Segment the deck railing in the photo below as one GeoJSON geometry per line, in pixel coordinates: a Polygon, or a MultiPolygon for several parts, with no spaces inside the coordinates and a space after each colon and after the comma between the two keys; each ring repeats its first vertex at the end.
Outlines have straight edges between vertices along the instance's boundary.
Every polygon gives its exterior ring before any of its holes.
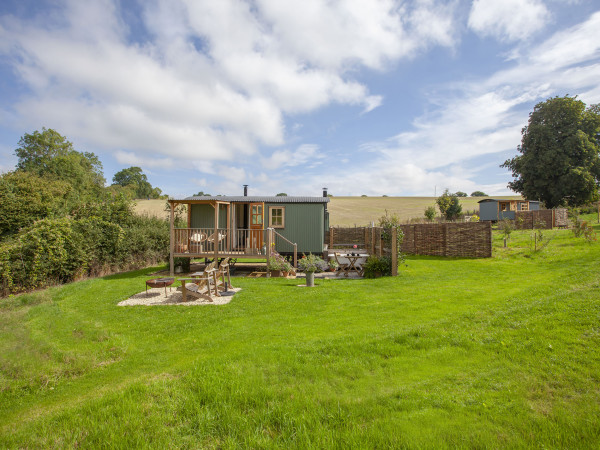
{"type": "Polygon", "coordinates": [[[176,228],[174,231],[174,253],[179,254],[201,254],[214,253],[216,249],[220,254],[237,254],[264,255],[266,251],[266,241],[265,230],[237,229],[232,230],[222,229],[218,229],[216,235],[214,228],[176,228]]]}
{"type": "Polygon", "coordinates": [[[297,267],[297,244],[292,242],[280,234],[275,230],[275,229],[271,228],[267,230],[272,230],[273,234],[272,240],[275,244],[275,248],[277,252],[284,253],[293,253],[293,267],[297,267]]]}

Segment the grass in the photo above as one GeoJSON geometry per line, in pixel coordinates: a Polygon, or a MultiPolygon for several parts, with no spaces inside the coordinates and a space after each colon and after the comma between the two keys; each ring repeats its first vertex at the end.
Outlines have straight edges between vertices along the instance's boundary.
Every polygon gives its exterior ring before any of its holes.
{"type": "MultiPolygon", "coordinates": [[[[435,206],[435,197],[332,197],[328,205],[331,226],[364,226],[384,215],[386,210],[391,214],[397,214],[403,222],[414,218],[423,219],[425,209],[429,206],[435,206]]],[[[146,214],[157,217],[168,218],[168,212],[164,211],[165,200],[136,200],[135,211],[139,214],[146,214]]],[[[465,197],[460,200],[463,211],[479,211],[478,202],[482,197],[465,197]]],[[[517,199],[521,196],[495,197],[496,198],[517,199]]]]}
{"type": "Polygon", "coordinates": [[[506,250],[498,233],[494,235],[494,258],[478,260],[410,257],[399,277],[374,280],[318,280],[314,289],[296,287],[297,281],[280,279],[235,279],[243,289],[228,305],[217,307],[116,307],[117,302],[141,291],[149,270],[85,281],[0,301],[0,447],[205,447],[209,448],[260,447],[409,447],[413,448],[478,447],[596,448],[600,439],[600,309],[598,267],[600,248],[598,242],[588,243],[564,229],[544,232],[551,240],[541,252],[531,250],[531,232],[513,232],[506,250]]]}

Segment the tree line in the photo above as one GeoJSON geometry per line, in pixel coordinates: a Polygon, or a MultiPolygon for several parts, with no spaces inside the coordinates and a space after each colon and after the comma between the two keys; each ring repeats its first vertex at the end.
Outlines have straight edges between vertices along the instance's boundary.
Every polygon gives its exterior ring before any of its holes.
{"type": "Polygon", "coordinates": [[[140,168],[133,167],[116,173],[113,186],[106,187],[101,163],[95,154],[76,150],[70,141],[53,129],[43,129],[21,137],[15,152],[18,159],[15,170],[0,175],[0,293],[5,295],[78,279],[139,267],[166,260],[168,250],[168,225],[165,220],[136,216],[133,211],[133,198],[161,196],[160,189],[152,187],[140,168]]]}

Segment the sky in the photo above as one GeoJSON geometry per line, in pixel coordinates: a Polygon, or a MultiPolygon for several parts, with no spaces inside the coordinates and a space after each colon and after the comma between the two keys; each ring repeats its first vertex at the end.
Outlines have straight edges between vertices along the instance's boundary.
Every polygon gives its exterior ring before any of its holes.
{"type": "Polygon", "coordinates": [[[522,131],[535,104],[553,96],[576,95],[588,105],[600,102],[600,0],[430,0],[408,1],[380,0],[0,0],[0,172],[12,171],[17,161],[14,152],[22,135],[47,127],[54,129],[73,142],[75,149],[99,155],[108,185],[117,171],[132,166],[142,167],[152,185],[177,199],[198,193],[240,195],[246,183],[251,195],[320,195],[324,186],[334,195],[434,196],[447,188],[452,192],[481,190],[490,195],[510,195],[507,185],[512,175],[499,165],[516,155],[522,131]]]}

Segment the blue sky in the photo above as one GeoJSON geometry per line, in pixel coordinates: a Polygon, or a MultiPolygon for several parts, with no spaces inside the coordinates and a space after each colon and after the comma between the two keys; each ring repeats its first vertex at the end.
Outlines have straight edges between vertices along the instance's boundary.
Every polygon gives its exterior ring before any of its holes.
{"type": "Polygon", "coordinates": [[[74,143],[76,150],[94,152],[101,158],[108,184],[115,172],[133,165],[142,167],[151,183],[176,198],[202,191],[214,194],[239,195],[247,183],[252,195],[319,195],[323,186],[335,195],[432,195],[445,189],[506,195],[510,174],[498,165],[516,154],[521,132],[535,103],[553,96],[576,95],[587,104],[600,103],[600,3],[596,0],[476,0],[472,1],[314,0],[283,1],[279,0],[100,0],[78,1],[1,0],[0,5],[0,172],[15,168],[14,150],[22,134],[52,127],[74,143]]]}

